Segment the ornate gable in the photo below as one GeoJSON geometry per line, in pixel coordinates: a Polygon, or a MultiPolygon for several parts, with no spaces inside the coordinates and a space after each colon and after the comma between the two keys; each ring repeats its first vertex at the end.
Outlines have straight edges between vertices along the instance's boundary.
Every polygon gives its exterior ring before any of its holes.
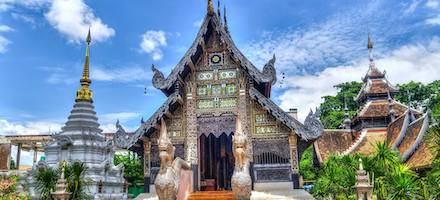
{"type": "Polygon", "coordinates": [[[206,58],[207,53],[214,53],[218,50],[220,54],[229,55],[225,58],[235,62],[239,67],[245,71],[263,94],[269,97],[271,87],[276,81],[276,72],[274,66],[275,59],[272,59],[264,66],[262,71],[258,70],[238,49],[235,45],[229,33],[226,17],[224,23],[216,13],[210,15],[208,11],[200,28],[196,38],[190,48],[172,71],[169,76],[165,78],[163,74],[158,69],[153,69],[154,74],[153,81],[153,86],[156,88],[162,90],[168,97],[175,90],[174,86],[178,80],[184,80],[190,72],[195,70],[195,66],[199,65],[202,62],[212,62],[206,58]]]}

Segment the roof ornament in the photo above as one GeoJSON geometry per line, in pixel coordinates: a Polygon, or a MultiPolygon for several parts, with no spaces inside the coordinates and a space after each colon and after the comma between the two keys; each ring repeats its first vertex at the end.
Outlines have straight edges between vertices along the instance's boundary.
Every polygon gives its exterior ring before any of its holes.
{"type": "Polygon", "coordinates": [[[159,88],[164,81],[165,79],[163,73],[156,68],[154,64],[152,64],[152,70],[154,75],[153,76],[152,83],[153,81],[153,86],[157,88],[159,88]]]}
{"type": "Polygon", "coordinates": [[[324,130],[324,127],[320,120],[319,119],[319,110],[317,110],[314,114],[312,109],[310,109],[310,111],[304,122],[304,126],[308,129],[312,135],[316,137],[321,136],[324,130]]]}
{"type": "Polygon", "coordinates": [[[223,15],[224,19],[224,28],[227,33],[229,33],[228,25],[227,21],[226,6],[224,6],[224,17],[223,15]]]}
{"type": "Polygon", "coordinates": [[[85,60],[84,64],[82,77],[80,80],[81,88],[77,90],[76,98],[75,100],[76,102],[80,101],[84,101],[93,102],[92,98],[93,94],[92,90],[89,87],[92,81],[90,80],[89,75],[89,62],[90,48],[91,38],[90,25],[89,27],[88,34],[86,40],[87,45],[86,50],[85,60]]]}
{"type": "Polygon", "coordinates": [[[269,77],[272,78],[272,85],[274,85],[275,84],[277,80],[275,67],[274,66],[276,59],[275,55],[274,53],[272,58],[267,62],[263,68],[263,74],[269,78],[269,77]]]}
{"type": "Polygon", "coordinates": [[[217,3],[217,12],[220,22],[221,20],[220,21],[221,18],[220,4],[220,0],[218,0],[217,3]]]}
{"type": "Polygon", "coordinates": [[[214,10],[212,2],[212,0],[208,0],[208,4],[207,11],[208,15],[212,16],[214,14],[214,10]]]}

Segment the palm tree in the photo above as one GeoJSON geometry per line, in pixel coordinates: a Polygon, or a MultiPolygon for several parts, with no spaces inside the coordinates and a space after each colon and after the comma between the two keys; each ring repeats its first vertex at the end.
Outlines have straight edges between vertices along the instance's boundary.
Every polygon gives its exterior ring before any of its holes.
{"type": "Polygon", "coordinates": [[[90,181],[85,179],[85,175],[87,170],[87,168],[85,164],[80,162],[75,162],[67,166],[65,166],[65,172],[68,188],[67,186],[68,191],[72,193],[70,199],[73,200],[80,200],[89,199],[91,198],[87,195],[85,190],[90,183],[90,181]]]}
{"type": "Polygon", "coordinates": [[[58,178],[58,174],[59,174],[57,170],[50,168],[42,168],[38,170],[35,178],[36,182],[36,189],[39,191],[41,200],[51,200],[53,199],[50,193],[54,191],[56,183],[58,178]]]}
{"type": "Polygon", "coordinates": [[[394,151],[388,148],[388,146],[387,142],[383,142],[385,143],[377,143],[375,149],[376,147],[376,153],[372,156],[370,161],[372,169],[377,177],[383,176],[388,172],[393,170],[400,163],[401,163],[400,159],[396,151],[394,151]]]}
{"type": "Polygon", "coordinates": [[[406,166],[402,164],[397,166],[393,169],[393,173],[391,173],[387,174],[389,193],[389,199],[404,200],[411,200],[416,198],[419,192],[420,187],[419,189],[416,179],[417,175],[406,166]]]}

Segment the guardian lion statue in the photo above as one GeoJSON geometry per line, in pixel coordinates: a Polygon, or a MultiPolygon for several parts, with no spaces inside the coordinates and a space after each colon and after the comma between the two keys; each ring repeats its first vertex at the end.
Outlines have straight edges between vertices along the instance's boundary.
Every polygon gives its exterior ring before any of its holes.
{"type": "Polygon", "coordinates": [[[175,151],[175,148],[172,143],[167,134],[166,125],[164,120],[162,118],[161,123],[160,135],[158,140],[158,144],[160,163],[160,169],[155,180],[155,186],[157,195],[160,200],[176,200],[179,189],[179,185],[180,173],[181,169],[190,170],[191,168],[189,163],[178,157],[173,160],[175,151]]]}
{"type": "Polygon", "coordinates": [[[241,123],[239,117],[237,117],[236,124],[236,132],[233,138],[233,152],[235,159],[235,166],[233,174],[231,179],[232,189],[234,193],[237,200],[249,200],[251,195],[251,183],[252,185],[251,177],[249,173],[249,160],[247,152],[248,150],[248,142],[247,135],[244,134],[242,130],[241,123]]]}

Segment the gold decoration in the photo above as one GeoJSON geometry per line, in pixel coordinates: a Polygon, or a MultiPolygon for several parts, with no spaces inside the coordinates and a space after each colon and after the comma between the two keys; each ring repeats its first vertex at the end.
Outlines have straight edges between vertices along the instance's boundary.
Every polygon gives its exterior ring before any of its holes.
{"type": "Polygon", "coordinates": [[[81,87],[77,90],[76,99],[75,101],[87,101],[91,102],[93,101],[92,99],[93,93],[89,86],[91,83],[91,81],[89,77],[89,57],[90,45],[91,41],[90,28],[89,29],[86,41],[87,45],[86,50],[85,62],[84,65],[82,78],[80,80],[81,87]]]}
{"type": "Polygon", "coordinates": [[[212,5],[212,0],[208,0],[208,5],[207,12],[208,10],[208,15],[213,15],[214,14],[213,3],[212,5]]]}
{"type": "Polygon", "coordinates": [[[372,49],[373,47],[373,43],[371,39],[370,34],[368,34],[368,42],[367,47],[368,49],[372,49]]]}

